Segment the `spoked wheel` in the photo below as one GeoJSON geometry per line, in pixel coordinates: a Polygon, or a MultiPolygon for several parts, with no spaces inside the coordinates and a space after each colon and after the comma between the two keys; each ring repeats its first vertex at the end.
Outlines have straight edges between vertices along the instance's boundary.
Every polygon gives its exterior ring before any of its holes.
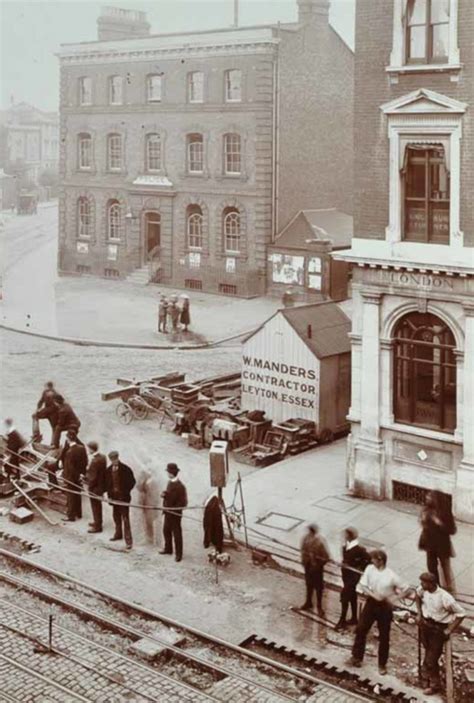
{"type": "Polygon", "coordinates": [[[131,410],[134,416],[137,420],[141,420],[145,419],[148,415],[149,410],[146,404],[143,400],[136,399],[131,406],[131,410]]]}
{"type": "Polygon", "coordinates": [[[122,423],[127,425],[131,423],[133,416],[132,411],[130,407],[127,403],[121,402],[116,406],[116,412],[117,416],[122,423]]]}

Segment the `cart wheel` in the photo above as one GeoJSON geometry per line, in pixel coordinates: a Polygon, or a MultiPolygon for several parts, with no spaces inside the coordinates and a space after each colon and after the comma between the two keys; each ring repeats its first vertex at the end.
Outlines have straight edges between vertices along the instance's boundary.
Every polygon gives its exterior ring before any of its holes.
{"type": "Polygon", "coordinates": [[[130,406],[124,402],[120,402],[116,408],[116,412],[117,416],[122,423],[129,425],[133,418],[133,415],[130,406]]]}
{"type": "Polygon", "coordinates": [[[145,419],[148,415],[148,407],[144,402],[140,400],[136,400],[131,407],[131,411],[133,415],[137,420],[141,420],[145,419]]]}
{"type": "Polygon", "coordinates": [[[332,442],[334,438],[334,435],[331,429],[326,428],[321,431],[321,432],[318,439],[321,444],[324,444],[332,442]]]}

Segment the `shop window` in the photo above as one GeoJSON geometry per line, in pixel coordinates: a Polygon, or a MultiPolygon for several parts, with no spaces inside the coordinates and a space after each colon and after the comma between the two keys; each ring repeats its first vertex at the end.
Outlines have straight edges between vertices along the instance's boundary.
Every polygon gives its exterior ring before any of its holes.
{"type": "Polygon", "coordinates": [[[109,240],[120,240],[122,231],[122,221],[120,203],[116,200],[112,200],[108,202],[107,211],[107,232],[109,240]]]}
{"type": "Polygon", "coordinates": [[[86,197],[80,197],[77,202],[77,234],[78,238],[89,238],[92,233],[92,208],[90,199],[86,197]]]}
{"type": "Polygon", "coordinates": [[[396,422],[452,433],[456,426],[456,375],[455,340],[452,332],[441,319],[431,313],[412,313],[403,317],[396,326],[394,334],[394,414],[396,422]]]}
{"type": "Polygon", "coordinates": [[[241,244],[241,219],[239,210],[237,208],[229,207],[224,209],[223,222],[224,246],[226,251],[239,253],[241,244]]]}
{"type": "Polygon", "coordinates": [[[203,215],[201,207],[193,204],[188,206],[186,214],[187,226],[187,237],[188,247],[194,249],[201,249],[203,244],[203,215]]]}
{"type": "Polygon", "coordinates": [[[111,105],[121,105],[123,102],[123,81],[121,76],[112,76],[109,80],[109,101],[111,105]]]}
{"type": "Polygon", "coordinates": [[[161,102],[162,96],[162,76],[157,74],[147,76],[147,102],[161,102]]]}
{"type": "Polygon", "coordinates": [[[191,103],[202,103],[204,100],[204,76],[203,72],[197,71],[188,73],[188,101],[191,103]]]}
{"type": "Polygon", "coordinates": [[[409,144],[405,151],[405,162],[403,166],[402,175],[404,179],[404,225],[403,238],[408,241],[431,242],[442,244],[449,244],[450,224],[450,177],[446,166],[444,146],[438,145],[430,146],[409,144]]]}
{"type": "Polygon", "coordinates": [[[405,18],[406,44],[406,62],[414,64],[425,63],[444,63],[448,62],[450,0],[408,0],[405,18]]]}
{"type": "Polygon", "coordinates": [[[162,167],[162,156],[161,139],[160,135],[155,133],[147,135],[146,140],[146,169],[148,172],[159,171],[162,167]]]}
{"type": "Polygon", "coordinates": [[[242,75],[241,70],[235,69],[225,71],[225,102],[240,102],[242,98],[242,75]]]}
{"type": "Polygon", "coordinates": [[[200,174],[203,173],[204,166],[203,138],[202,134],[195,133],[187,135],[187,157],[188,173],[196,173],[200,174]]]}
{"type": "Polygon", "coordinates": [[[89,170],[92,166],[92,143],[91,134],[83,133],[78,135],[78,168],[81,170],[89,170]]]}
{"type": "Polygon", "coordinates": [[[107,138],[107,148],[108,170],[111,171],[120,171],[122,168],[122,138],[120,134],[109,134],[107,138]]]}
{"type": "Polygon", "coordinates": [[[224,135],[224,173],[227,175],[240,175],[241,171],[241,138],[239,134],[231,133],[224,135]]]}
{"type": "Polygon", "coordinates": [[[82,105],[92,105],[92,82],[90,77],[80,77],[78,80],[79,104],[82,105]]]}

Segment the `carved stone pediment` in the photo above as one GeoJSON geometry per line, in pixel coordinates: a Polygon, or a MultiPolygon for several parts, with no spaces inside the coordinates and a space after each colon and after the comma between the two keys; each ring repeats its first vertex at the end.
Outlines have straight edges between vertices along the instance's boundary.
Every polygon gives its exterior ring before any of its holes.
{"type": "Polygon", "coordinates": [[[467,108],[466,104],[437,92],[422,88],[384,104],[380,108],[386,115],[399,114],[461,114],[465,112],[467,108]]]}

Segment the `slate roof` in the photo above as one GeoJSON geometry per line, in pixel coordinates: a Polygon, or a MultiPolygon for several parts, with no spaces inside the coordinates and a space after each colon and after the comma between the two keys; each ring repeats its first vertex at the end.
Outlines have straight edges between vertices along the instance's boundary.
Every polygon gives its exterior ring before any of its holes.
{"type": "Polygon", "coordinates": [[[353,229],[353,217],[333,208],[318,210],[312,209],[299,211],[295,217],[291,220],[277,237],[273,246],[308,250],[308,241],[331,240],[334,249],[349,248],[351,244],[353,229]]]}
{"type": "Polygon", "coordinates": [[[351,321],[336,303],[328,301],[281,309],[270,318],[244,340],[245,342],[256,334],[276,315],[282,314],[287,321],[314,355],[320,359],[338,354],[350,352],[351,348],[349,336],[351,329],[351,321]],[[311,326],[311,337],[308,337],[308,326],[311,326]]]}

